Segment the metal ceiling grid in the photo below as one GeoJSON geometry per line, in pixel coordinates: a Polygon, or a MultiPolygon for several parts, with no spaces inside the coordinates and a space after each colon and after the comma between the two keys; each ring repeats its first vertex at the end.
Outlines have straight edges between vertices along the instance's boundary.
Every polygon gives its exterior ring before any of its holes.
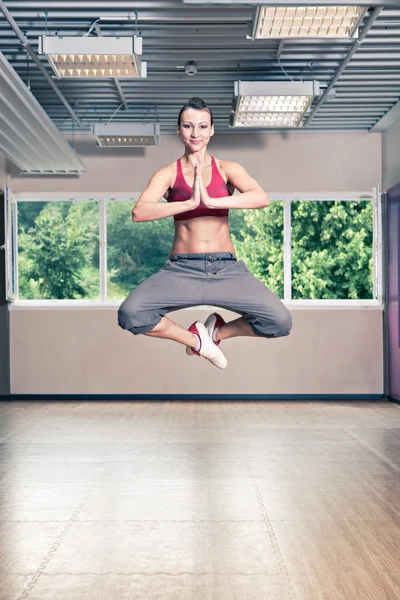
{"type": "MultiPolygon", "coordinates": [[[[189,5],[180,0],[155,1],[151,0],[130,1],[76,0],[5,0],[4,4],[27,39],[34,53],[38,53],[38,37],[42,35],[83,36],[95,20],[101,19],[90,35],[116,36],[135,35],[135,9],[138,15],[138,29],[143,37],[143,60],[147,62],[147,79],[69,80],[53,80],[76,116],[75,120],[50,83],[29,56],[7,20],[0,14],[0,49],[60,130],[78,130],[89,131],[91,124],[100,120],[106,123],[112,116],[117,121],[159,121],[162,133],[175,132],[178,109],[191,96],[199,96],[212,106],[217,132],[238,132],[228,126],[235,80],[285,81],[314,79],[320,82],[323,96],[315,99],[311,107],[311,116],[305,118],[303,130],[371,130],[400,100],[400,1],[387,0],[387,6],[380,0],[369,7],[360,26],[361,41],[334,39],[251,40],[246,38],[254,9],[251,5],[240,4],[203,6],[189,5]],[[184,71],[184,64],[193,60],[199,69],[195,76],[187,76],[184,71]]],[[[38,58],[51,79],[52,71],[44,56],[38,58]]],[[[262,3],[272,5],[281,3],[276,0],[262,3]]],[[[336,5],[334,1],[328,0],[323,5],[336,5]]]]}

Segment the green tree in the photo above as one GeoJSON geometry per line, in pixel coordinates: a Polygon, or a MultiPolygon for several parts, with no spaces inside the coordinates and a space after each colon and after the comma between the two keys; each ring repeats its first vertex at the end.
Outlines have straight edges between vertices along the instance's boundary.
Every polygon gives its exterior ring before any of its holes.
{"type": "Polygon", "coordinates": [[[241,211],[243,221],[242,228],[237,226],[232,232],[232,239],[238,258],[244,260],[252,273],[261,280],[276,294],[282,298],[284,291],[284,261],[283,224],[283,202],[274,201],[265,209],[241,211]]]}
{"type": "MultiPolygon", "coordinates": [[[[372,239],[373,225],[371,201],[292,201],[291,206],[292,265],[292,298],[297,299],[372,299],[373,270],[372,239]]],[[[283,268],[284,249],[283,244],[283,206],[281,202],[273,202],[267,209],[248,211],[243,211],[243,226],[235,225],[240,229],[233,236],[238,257],[245,260],[253,274],[263,281],[275,293],[282,298],[284,293],[283,268]]]]}
{"type": "Polygon", "coordinates": [[[40,213],[42,209],[46,207],[47,203],[46,201],[18,201],[18,221],[20,226],[22,225],[26,230],[35,226],[35,219],[40,213]]]}
{"type": "Polygon", "coordinates": [[[372,239],[373,226],[372,201],[297,201],[292,203],[292,298],[297,299],[372,299],[373,269],[372,239]]]}
{"type": "MultiPolygon", "coordinates": [[[[294,299],[364,299],[372,297],[373,258],[372,253],[372,203],[368,201],[351,202],[331,201],[293,201],[291,205],[292,259],[292,295],[294,299]]],[[[96,298],[99,294],[99,218],[97,202],[76,202],[23,203],[19,208],[19,277],[20,297],[33,298],[96,298]]],[[[162,266],[168,257],[174,236],[173,218],[143,223],[134,223],[131,218],[132,202],[108,201],[107,206],[107,241],[109,297],[120,299],[162,266]]],[[[283,203],[274,201],[267,209],[253,210],[231,210],[229,219],[232,238],[238,257],[244,260],[254,275],[266,283],[273,292],[283,299],[284,284],[283,203]]]]}
{"type": "Polygon", "coordinates": [[[132,202],[118,202],[110,201],[107,205],[107,239],[109,280],[113,284],[118,284],[124,295],[161,268],[168,258],[174,237],[174,226],[172,218],[161,219],[157,221],[138,223],[132,222],[132,202]]]}
{"type": "Polygon", "coordinates": [[[34,219],[34,227],[29,227],[26,231],[22,226],[19,235],[20,258],[19,263],[21,297],[27,296],[42,299],[73,299],[87,297],[88,290],[83,277],[83,272],[91,263],[98,247],[98,211],[95,203],[71,202],[68,213],[63,203],[49,202],[34,219]]]}

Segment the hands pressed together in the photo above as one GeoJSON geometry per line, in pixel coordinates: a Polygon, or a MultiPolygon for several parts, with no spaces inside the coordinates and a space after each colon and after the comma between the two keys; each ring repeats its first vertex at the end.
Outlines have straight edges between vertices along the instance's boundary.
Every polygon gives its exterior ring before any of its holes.
{"type": "Polygon", "coordinates": [[[207,192],[206,186],[204,184],[202,176],[203,164],[200,162],[195,165],[194,172],[194,177],[192,197],[190,199],[192,207],[193,209],[200,205],[205,206],[210,206],[210,198],[207,192]]]}

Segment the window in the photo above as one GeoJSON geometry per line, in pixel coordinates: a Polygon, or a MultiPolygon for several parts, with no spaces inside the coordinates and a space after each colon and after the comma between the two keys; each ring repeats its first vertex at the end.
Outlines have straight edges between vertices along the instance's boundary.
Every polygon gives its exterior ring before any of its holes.
{"type": "Polygon", "coordinates": [[[260,279],[283,300],[371,300],[378,297],[374,282],[378,257],[374,257],[373,248],[374,232],[373,199],[323,200],[298,200],[272,201],[268,208],[261,210],[232,211],[231,231],[238,257],[244,260],[254,275],[260,279]]]}
{"type": "Polygon", "coordinates": [[[17,251],[17,203],[10,189],[5,186],[4,193],[4,246],[0,247],[5,250],[5,290],[6,300],[10,301],[18,295],[17,251]]]}
{"type": "Polygon", "coordinates": [[[318,299],[373,299],[373,219],[372,202],[367,200],[341,201],[291,201],[291,244],[292,298],[297,300],[318,299]]]}
{"type": "Polygon", "coordinates": [[[284,298],[284,203],[280,201],[273,201],[266,209],[254,210],[236,210],[230,211],[230,226],[232,239],[238,258],[244,260],[252,273],[269,287],[279,298],[284,298]]]}
{"type": "Polygon", "coordinates": [[[157,221],[138,223],[132,223],[132,201],[106,201],[107,213],[107,280],[108,300],[122,300],[140,283],[160,269],[167,259],[172,245],[174,234],[173,218],[162,219],[157,221]]]}
{"type": "MultiPolygon", "coordinates": [[[[132,208],[137,197],[114,199],[103,197],[33,199],[20,195],[17,200],[13,223],[8,229],[14,231],[14,239],[10,245],[17,254],[10,259],[14,264],[13,296],[21,300],[71,300],[120,302],[139,284],[158,270],[168,258],[174,235],[173,218],[143,223],[132,223],[132,208]]],[[[275,195],[267,208],[258,210],[232,210],[229,217],[232,239],[239,259],[243,259],[253,274],[261,280],[284,301],[380,301],[380,197],[376,194],[343,195],[312,198],[275,195]]]]}
{"type": "Polygon", "coordinates": [[[18,202],[18,279],[19,299],[41,300],[48,299],[75,299],[100,300],[99,251],[99,207],[97,201],[87,201],[52,201],[18,202]]]}

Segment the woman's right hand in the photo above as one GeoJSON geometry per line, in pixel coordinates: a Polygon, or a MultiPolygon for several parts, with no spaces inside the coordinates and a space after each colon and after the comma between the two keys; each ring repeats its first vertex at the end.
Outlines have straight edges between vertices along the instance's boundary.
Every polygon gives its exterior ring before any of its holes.
{"type": "Polygon", "coordinates": [[[194,168],[194,180],[193,184],[192,195],[189,201],[191,209],[193,209],[200,205],[201,201],[200,187],[201,179],[201,168],[199,164],[196,164],[194,168]]]}

